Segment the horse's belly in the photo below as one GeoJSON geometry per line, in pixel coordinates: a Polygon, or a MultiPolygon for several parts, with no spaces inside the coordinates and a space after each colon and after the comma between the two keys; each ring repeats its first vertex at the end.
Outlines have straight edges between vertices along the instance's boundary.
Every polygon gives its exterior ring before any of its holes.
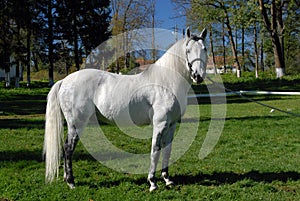
{"type": "Polygon", "coordinates": [[[153,114],[151,106],[145,103],[135,103],[133,104],[129,104],[125,106],[121,107],[120,107],[116,105],[110,105],[110,107],[104,106],[103,109],[99,108],[100,112],[101,119],[105,122],[116,124],[118,126],[131,126],[138,125],[136,126],[149,125],[151,122],[152,116],[153,114]]]}

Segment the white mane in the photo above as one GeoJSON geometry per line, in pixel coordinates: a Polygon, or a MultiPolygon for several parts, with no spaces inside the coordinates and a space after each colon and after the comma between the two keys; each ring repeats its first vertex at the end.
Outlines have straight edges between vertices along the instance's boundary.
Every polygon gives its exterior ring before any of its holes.
{"type": "Polygon", "coordinates": [[[157,60],[156,64],[158,64],[158,65],[172,68],[177,67],[181,65],[185,65],[185,61],[184,42],[186,40],[182,39],[181,39],[170,48],[159,60],[157,60]]]}

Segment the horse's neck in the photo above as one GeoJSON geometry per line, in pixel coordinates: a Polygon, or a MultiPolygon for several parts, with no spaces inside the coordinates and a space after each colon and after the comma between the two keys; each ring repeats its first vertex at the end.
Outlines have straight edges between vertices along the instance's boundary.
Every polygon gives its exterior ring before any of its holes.
{"type": "Polygon", "coordinates": [[[170,68],[180,73],[182,73],[184,70],[185,72],[184,64],[185,66],[185,59],[184,61],[185,55],[183,48],[183,40],[180,40],[169,49],[155,64],[159,65],[157,66],[162,66],[168,68],[170,68]]]}
{"type": "Polygon", "coordinates": [[[185,81],[189,82],[191,81],[190,77],[189,72],[186,67],[186,63],[185,59],[186,55],[185,56],[185,51],[184,47],[185,47],[184,43],[184,39],[181,39],[168,50],[155,64],[155,70],[160,71],[161,71],[161,68],[165,68],[171,71],[173,71],[181,75],[185,80],[185,81]]]}
{"type": "Polygon", "coordinates": [[[174,45],[156,62],[151,67],[149,73],[151,80],[158,84],[168,87],[172,88],[173,92],[177,94],[186,93],[190,87],[191,81],[188,70],[185,66],[185,54],[183,45],[183,41],[179,41],[174,45]]]}

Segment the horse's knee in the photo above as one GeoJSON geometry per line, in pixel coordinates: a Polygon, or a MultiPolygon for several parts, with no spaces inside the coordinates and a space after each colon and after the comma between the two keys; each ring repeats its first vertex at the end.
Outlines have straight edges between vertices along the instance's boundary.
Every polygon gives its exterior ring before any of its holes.
{"type": "Polygon", "coordinates": [[[65,152],[69,153],[73,153],[74,149],[75,149],[76,145],[77,144],[79,140],[79,136],[75,133],[77,132],[70,132],[70,135],[69,133],[65,142],[64,147],[65,152]]]}
{"type": "Polygon", "coordinates": [[[161,151],[161,145],[160,144],[156,144],[152,146],[152,151],[153,153],[157,153],[157,152],[161,151]]]}

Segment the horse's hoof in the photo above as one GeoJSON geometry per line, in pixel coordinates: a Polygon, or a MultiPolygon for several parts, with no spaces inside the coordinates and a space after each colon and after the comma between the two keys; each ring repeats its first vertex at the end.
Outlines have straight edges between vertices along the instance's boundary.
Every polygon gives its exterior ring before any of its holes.
{"type": "Polygon", "coordinates": [[[67,184],[70,188],[71,189],[75,189],[75,184],[71,183],[67,183],[67,184]]]}
{"type": "Polygon", "coordinates": [[[169,181],[164,181],[166,182],[166,186],[169,187],[171,187],[175,185],[173,181],[167,180],[169,181]]]}
{"type": "Polygon", "coordinates": [[[156,183],[155,178],[149,178],[147,179],[150,184],[149,192],[150,191],[151,192],[155,191],[158,187],[156,183]]]}
{"type": "Polygon", "coordinates": [[[153,185],[155,186],[150,186],[149,191],[152,192],[158,189],[157,185],[153,185]]]}
{"type": "Polygon", "coordinates": [[[170,179],[167,173],[162,173],[162,177],[165,182],[167,187],[170,187],[174,185],[174,182],[170,180],[170,179]]]}

